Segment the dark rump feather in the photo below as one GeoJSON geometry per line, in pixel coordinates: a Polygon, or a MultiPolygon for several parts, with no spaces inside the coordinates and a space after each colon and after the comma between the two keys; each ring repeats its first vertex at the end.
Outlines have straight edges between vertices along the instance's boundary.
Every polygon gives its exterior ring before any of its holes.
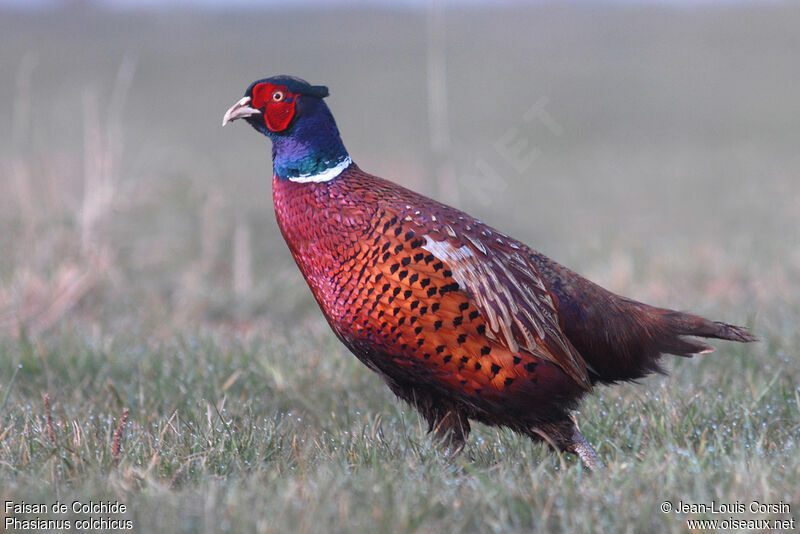
{"type": "Polygon", "coordinates": [[[562,328],[570,341],[578,350],[590,369],[592,382],[610,383],[640,378],[654,372],[664,372],[658,363],[663,353],[685,357],[714,351],[713,347],[689,336],[722,339],[743,342],[756,341],[755,337],[744,328],[720,322],[716,322],[688,313],[650,306],[612,293],[538,253],[533,253],[533,258],[557,299],[562,328]]]}

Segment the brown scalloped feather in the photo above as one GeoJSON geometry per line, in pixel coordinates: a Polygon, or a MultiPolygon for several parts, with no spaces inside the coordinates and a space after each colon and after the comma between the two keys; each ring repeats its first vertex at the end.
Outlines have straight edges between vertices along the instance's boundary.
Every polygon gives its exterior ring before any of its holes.
{"type": "Polygon", "coordinates": [[[523,246],[506,236],[501,237],[491,230],[483,227],[480,237],[458,225],[456,230],[447,223],[448,234],[441,242],[426,234],[427,242],[425,248],[445,263],[460,288],[470,299],[487,322],[489,337],[498,341],[513,353],[528,352],[556,364],[585,389],[592,390],[585,363],[558,326],[556,307],[552,297],[534,265],[519,253],[523,246]]]}

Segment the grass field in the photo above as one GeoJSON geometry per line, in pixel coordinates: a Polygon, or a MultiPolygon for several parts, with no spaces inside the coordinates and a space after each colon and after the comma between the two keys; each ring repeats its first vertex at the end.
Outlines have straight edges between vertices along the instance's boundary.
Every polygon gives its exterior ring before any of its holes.
{"type": "Polygon", "coordinates": [[[446,44],[451,163],[457,179],[449,185],[435,180],[428,130],[425,13],[359,8],[320,11],[107,13],[92,10],[33,13],[0,12],[0,128],[0,499],[5,519],[130,520],[134,532],[686,532],[689,519],[800,519],[800,332],[800,62],[800,8],[776,5],[688,8],[552,4],[535,7],[448,10],[446,44]],[[350,152],[363,168],[462,207],[618,293],[750,327],[762,341],[747,346],[719,343],[716,354],[666,363],[671,375],[596,391],[576,414],[582,431],[608,466],[590,476],[573,456],[559,456],[511,432],[478,426],[461,456],[444,457],[427,436],[423,422],[334,339],[280,238],[271,210],[269,144],[242,124],[220,129],[221,115],[256,77],[282,72],[331,86],[330,103],[350,152]],[[4,503],[119,502],[127,512],[16,513],[4,503]],[[662,503],[709,503],[744,503],[745,513],[663,513],[662,503]],[[522,161],[509,158],[503,147],[516,140],[527,144],[522,161]],[[789,504],[777,513],[750,512],[752,502],[789,504]]]}

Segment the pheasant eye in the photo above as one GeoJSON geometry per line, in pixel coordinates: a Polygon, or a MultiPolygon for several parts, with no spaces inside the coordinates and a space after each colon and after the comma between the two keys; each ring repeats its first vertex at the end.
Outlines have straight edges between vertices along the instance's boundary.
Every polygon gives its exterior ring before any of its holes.
{"type": "Polygon", "coordinates": [[[281,91],[277,91],[273,93],[272,98],[273,101],[278,102],[282,101],[285,97],[285,94],[281,91]]]}

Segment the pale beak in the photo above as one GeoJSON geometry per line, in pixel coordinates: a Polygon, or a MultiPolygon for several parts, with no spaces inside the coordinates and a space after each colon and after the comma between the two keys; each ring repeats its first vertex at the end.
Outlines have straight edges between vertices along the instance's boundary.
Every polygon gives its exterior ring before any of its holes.
{"type": "Polygon", "coordinates": [[[260,111],[248,105],[251,101],[251,97],[246,96],[241,99],[229,109],[227,111],[224,115],[222,123],[223,128],[227,124],[237,119],[248,117],[260,113],[260,111]]]}

